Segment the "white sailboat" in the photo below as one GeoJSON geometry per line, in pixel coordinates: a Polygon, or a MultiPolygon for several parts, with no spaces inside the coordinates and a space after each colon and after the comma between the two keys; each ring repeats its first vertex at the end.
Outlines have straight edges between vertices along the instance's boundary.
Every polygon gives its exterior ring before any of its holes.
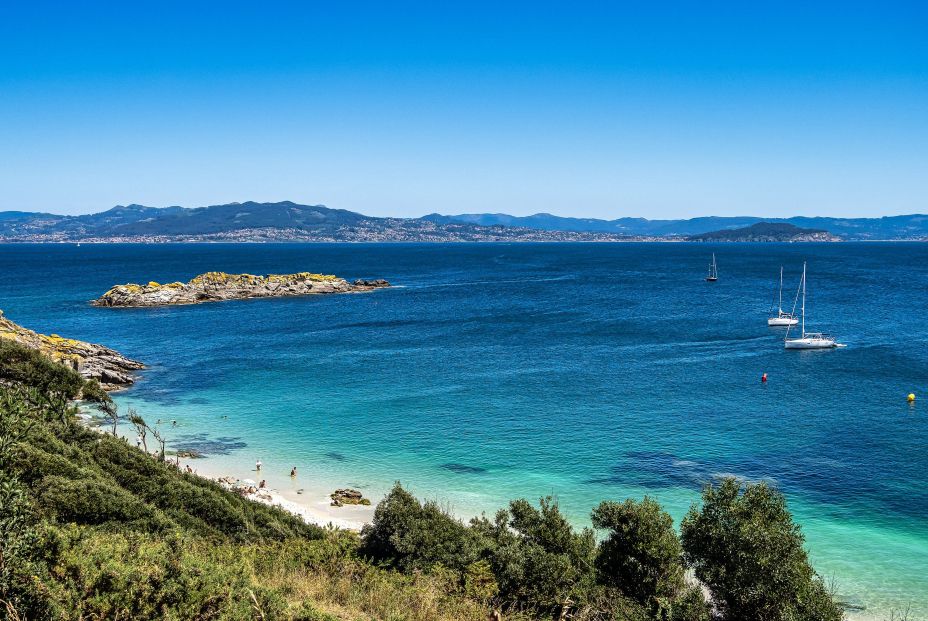
{"type": "Polygon", "coordinates": [[[838,347],[839,345],[834,338],[822,333],[813,333],[805,331],[805,312],[806,290],[806,265],[804,261],[803,272],[800,288],[802,296],[801,319],[801,334],[800,338],[789,339],[789,327],[785,339],[785,349],[825,349],[838,347]]]}
{"type": "Polygon", "coordinates": [[[706,276],[706,281],[710,282],[714,282],[718,280],[718,276],[716,260],[713,252],[712,257],[712,261],[709,268],[709,273],[707,277],[706,276]]]}
{"type": "Polygon", "coordinates": [[[794,314],[783,311],[782,306],[783,271],[783,267],[781,266],[780,274],[778,310],[776,314],[769,317],[767,321],[768,325],[773,327],[784,326],[790,326],[795,325],[800,321],[792,315],[794,314]]]}

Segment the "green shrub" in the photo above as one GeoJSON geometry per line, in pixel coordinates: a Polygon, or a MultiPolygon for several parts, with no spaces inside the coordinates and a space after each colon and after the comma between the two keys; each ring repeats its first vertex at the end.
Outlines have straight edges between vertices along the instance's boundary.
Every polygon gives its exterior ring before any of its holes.
{"type": "Polygon", "coordinates": [[[592,513],[592,523],[595,528],[608,530],[609,534],[598,546],[596,558],[597,577],[601,584],[618,588],[640,603],[657,610],[663,601],[664,608],[683,588],[683,577],[682,548],[673,527],[673,519],[653,500],[646,496],[642,502],[627,499],[624,503],[602,502],[592,513]]]}
{"type": "Polygon", "coordinates": [[[706,601],[701,589],[694,586],[686,589],[672,602],[671,607],[670,621],[710,621],[712,618],[712,612],[710,604],[706,601]]]}
{"type": "Polygon", "coordinates": [[[120,533],[71,526],[61,529],[62,550],[52,570],[57,579],[53,591],[54,601],[64,619],[205,619],[209,618],[238,619],[260,618],[258,611],[267,619],[284,618],[286,605],[278,593],[256,587],[252,580],[250,567],[236,547],[208,545],[179,535],[156,537],[139,533],[120,533]]]}
{"type": "Polygon", "coordinates": [[[46,604],[43,594],[36,587],[35,581],[46,573],[40,557],[38,521],[28,496],[28,489],[20,480],[16,457],[22,437],[28,424],[27,409],[20,390],[3,387],[0,391],[0,611],[8,606],[17,614],[27,618],[38,618],[43,616],[46,604]]]}
{"type": "Polygon", "coordinates": [[[146,519],[145,529],[151,528],[155,523],[162,527],[166,526],[163,520],[158,520],[151,507],[123,489],[95,478],[73,480],[58,476],[47,476],[37,483],[36,494],[39,505],[44,508],[47,515],[53,516],[58,522],[72,522],[80,524],[95,525],[112,521],[119,522],[131,522],[146,519]]]}
{"type": "Polygon", "coordinates": [[[86,381],[81,391],[81,397],[83,400],[95,403],[103,403],[111,401],[109,395],[105,392],[96,379],[92,379],[86,381]]]}
{"type": "Polygon", "coordinates": [[[461,573],[480,558],[486,545],[477,532],[468,528],[460,521],[448,515],[432,502],[421,503],[398,483],[376,508],[372,521],[362,529],[362,554],[376,560],[386,562],[404,571],[427,569],[439,564],[461,573]]]}
{"type": "Polygon", "coordinates": [[[303,602],[292,618],[293,621],[339,621],[336,617],[318,610],[315,606],[308,602],[303,602]]]}
{"type": "Polygon", "coordinates": [[[552,498],[542,498],[537,509],[524,499],[511,502],[508,511],[500,511],[492,523],[487,520],[473,522],[476,529],[484,531],[494,542],[490,558],[502,598],[510,602],[545,612],[565,611],[575,606],[581,606],[592,600],[595,589],[595,573],[594,569],[595,541],[592,530],[585,529],[577,534],[560,512],[557,503],[552,498]]]}
{"type": "Polygon", "coordinates": [[[765,484],[748,484],[743,487],[734,479],[727,479],[718,486],[708,486],[703,490],[701,510],[693,505],[682,524],[682,541],[687,561],[694,567],[696,575],[712,592],[714,597],[727,619],[763,619],[773,621],[840,621],[842,612],[811,567],[803,547],[803,538],[798,525],[794,523],[782,495],[765,484]]]}
{"type": "Polygon", "coordinates": [[[484,559],[470,564],[466,569],[464,577],[464,593],[469,597],[480,602],[487,603],[493,600],[499,592],[499,587],[489,561],[484,559]]]}
{"type": "MultiPolygon", "coordinates": [[[[77,398],[86,384],[85,380],[74,370],[52,361],[38,351],[8,339],[0,338],[0,380],[4,383],[36,388],[46,395],[62,395],[69,398],[77,398]]],[[[91,389],[94,395],[98,394],[91,389]]]]}

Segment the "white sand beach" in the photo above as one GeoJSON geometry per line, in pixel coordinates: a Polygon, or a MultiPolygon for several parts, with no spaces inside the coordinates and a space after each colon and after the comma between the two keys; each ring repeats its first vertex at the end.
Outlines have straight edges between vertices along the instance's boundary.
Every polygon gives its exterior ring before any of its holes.
{"type": "Polygon", "coordinates": [[[219,482],[233,480],[256,486],[263,478],[267,483],[266,487],[245,496],[257,502],[279,507],[302,518],[308,523],[325,527],[330,525],[339,528],[358,531],[373,518],[374,506],[350,505],[339,507],[332,506],[330,495],[333,491],[313,482],[310,475],[300,474],[293,479],[285,476],[273,476],[268,473],[258,473],[253,469],[246,472],[238,472],[232,464],[218,457],[207,457],[194,459],[179,459],[180,467],[184,471],[188,465],[197,475],[219,482]]]}

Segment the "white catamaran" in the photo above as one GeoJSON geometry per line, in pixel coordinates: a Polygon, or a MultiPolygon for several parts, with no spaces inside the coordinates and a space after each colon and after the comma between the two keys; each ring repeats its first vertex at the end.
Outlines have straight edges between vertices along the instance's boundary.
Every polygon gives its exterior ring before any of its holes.
{"type": "Polygon", "coordinates": [[[718,274],[716,261],[714,252],[712,255],[712,261],[709,268],[709,273],[707,277],[706,276],[706,281],[710,282],[714,282],[718,280],[718,274]]]}
{"type": "Polygon", "coordinates": [[[779,299],[777,307],[777,312],[775,315],[771,315],[767,320],[768,326],[789,326],[796,325],[799,321],[793,314],[783,311],[782,306],[783,271],[783,269],[781,265],[779,288],[779,299]]]}
{"type": "MultiPolygon", "coordinates": [[[[805,328],[806,277],[806,265],[804,261],[803,272],[800,287],[802,297],[801,318],[801,337],[789,339],[789,328],[787,328],[787,333],[785,339],[785,349],[825,349],[838,347],[839,345],[834,338],[821,333],[806,333],[805,328]]],[[[797,292],[797,299],[800,293],[797,292]]]]}

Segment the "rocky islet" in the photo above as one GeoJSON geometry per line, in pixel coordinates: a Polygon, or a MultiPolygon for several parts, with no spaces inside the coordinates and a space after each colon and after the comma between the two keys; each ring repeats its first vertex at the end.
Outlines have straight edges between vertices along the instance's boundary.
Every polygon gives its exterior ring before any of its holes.
{"type": "Polygon", "coordinates": [[[95,306],[108,307],[149,307],[194,304],[227,300],[366,292],[391,286],[384,279],[366,280],[361,279],[351,282],[337,276],[303,272],[291,274],[272,274],[264,276],[245,274],[230,274],[223,272],[207,272],[192,279],[186,283],[178,282],[163,284],[152,281],[145,285],[137,284],[117,285],[92,302],[95,306]]]}

